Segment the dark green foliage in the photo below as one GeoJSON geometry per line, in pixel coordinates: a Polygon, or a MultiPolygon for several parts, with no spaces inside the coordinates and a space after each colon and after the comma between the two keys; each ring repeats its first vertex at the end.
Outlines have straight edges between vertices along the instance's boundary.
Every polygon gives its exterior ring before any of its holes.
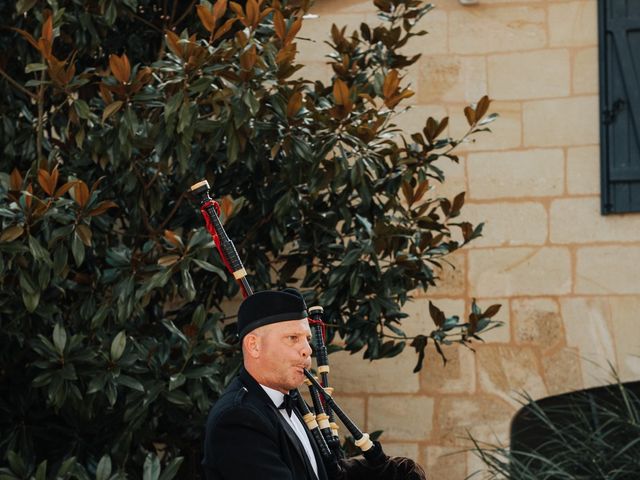
{"type": "MultiPolygon", "coordinates": [[[[240,362],[231,319],[220,305],[237,294],[187,193],[190,184],[207,177],[221,203],[225,225],[250,273],[250,282],[256,290],[299,283],[310,304],[321,303],[347,349],[373,359],[396,355],[405,347],[401,308],[414,289],[434,286],[444,257],[480,235],[482,227],[458,220],[465,194],[449,199],[436,196],[433,188],[445,179],[437,162],[457,160],[452,149],[492,120],[487,97],[465,110],[470,129],[463,139],[446,138],[448,119],[427,119],[421,131],[400,138],[392,120],[411,91],[403,85],[401,70],[417,60],[402,56],[399,49],[414,35],[413,26],[431,8],[415,0],[377,0],[384,23],[351,33],[334,26],[331,34],[333,78],[330,85],[296,78],[295,41],[305,6],[276,1],[208,4],[119,0],[0,1],[4,25],[0,32],[0,221],[0,458],[11,462],[7,478],[130,477],[171,479],[183,458],[182,477],[197,477],[203,417],[240,362]]],[[[496,324],[497,305],[482,312],[475,304],[467,322],[431,310],[436,329],[412,340],[421,356],[428,343],[468,342],[496,324]]]]}
{"type": "MultiPolygon", "coordinates": [[[[521,449],[514,444],[509,448],[486,444],[473,439],[475,446],[474,452],[482,459],[487,468],[483,475],[473,474],[469,478],[528,480],[635,480],[640,474],[640,399],[637,394],[637,381],[635,387],[635,392],[617,379],[618,383],[601,390],[598,395],[589,390],[572,393],[565,401],[548,406],[543,401],[537,402],[527,395],[523,395],[522,404],[526,405],[531,419],[527,427],[535,432],[536,443],[535,448],[521,449]]],[[[533,435],[525,430],[520,433],[524,437],[533,435]]]]}

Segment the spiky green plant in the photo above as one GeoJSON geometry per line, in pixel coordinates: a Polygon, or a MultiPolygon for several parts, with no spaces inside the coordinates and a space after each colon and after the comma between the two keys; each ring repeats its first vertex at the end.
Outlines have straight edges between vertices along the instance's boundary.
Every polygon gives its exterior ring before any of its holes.
{"type": "Polygon", "coordinates": [[[467,478],[526,480],[634,480],[640,477],[640,382],[624,384],[616,377],[616,383],[610,386],[576,392],[551,399],[536,401],[525,393],[521,399],[528,418],[529,429],[517,432],[509,447],[485,443],[472,438],[475,454],[479,456],[487,467],[484,471],[474,473],[467,478]],[[525,448],[522,440],[528,436],[533,436],[533,445],[525,448]]]}

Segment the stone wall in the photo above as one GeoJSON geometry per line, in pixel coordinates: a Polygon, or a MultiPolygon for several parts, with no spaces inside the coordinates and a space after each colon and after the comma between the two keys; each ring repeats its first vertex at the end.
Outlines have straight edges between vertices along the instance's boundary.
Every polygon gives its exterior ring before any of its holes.
{"type": "MultiPolygon", "coordinates": [[[[465,129],[462,107],[488,93],[500,118],[492,127],[494,133],[482,136],[464,150],[460,165],[444,165],[449,180],[439,193],[448,195],[466,190],[468,203],[462,213],[473,222],[486,221],[485,236],[453,257],[455,268],[442,272],[442,284],[432,292],[416,292],[416,300],[408,305],[407,334],[430,330],[427,303],[432,298],[445,312],[467,312],[473,296],[484,306],[501,302],[499,317],[507,326],[491,332],[474,353],[465,348],[448,348],[446,368],[431,349],[424,370],[417,375],[411,373],[416,357],[409,349],[398,358],[371,363],[345,354],[332,355],[336,397],[359,424],[369,431],[384,429],[384,443],[388,451],[418,459],[436,479],[460,480],[482,466],[466,449],[468,432],[482,440],[508,442],[509,421],[519,406],[517,393],[525,391],[537,398],[609,382],[608,361],[615,365],[624,380],[640,379],[640,262],[640,215],[600,216],[599,207],[597,0],[479,0],[479,5],[463,7],[457,0],[434,0],[437,8],[423,19],[423,27],[431,33],[409,45],[410,52],[423,52],[421,60],[407,73],[413,88],[412,109],[400,119],[400,126],[409,131],[420,130],[427,115],[452,117],[451,135],[465,129]]],[[[317,0],[312,12],[319,17],[307,20],[300,35],[299,48],[306,75],[327,80],[330,74],[324,58],[329,49],[324,43],[332,23],[357,28],[361,21],[376,22],[374,9],[370,0],[317,0]]]]}

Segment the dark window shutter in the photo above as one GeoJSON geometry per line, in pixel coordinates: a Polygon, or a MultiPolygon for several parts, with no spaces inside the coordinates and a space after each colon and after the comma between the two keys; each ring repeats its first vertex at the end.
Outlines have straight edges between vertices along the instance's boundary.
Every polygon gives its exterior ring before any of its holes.
{"type": "Polygon", "coordinates": [[[640,212],[640,0],[599,0],[600,101],[601,111],[601,199],[603,213],[640,212]]]}

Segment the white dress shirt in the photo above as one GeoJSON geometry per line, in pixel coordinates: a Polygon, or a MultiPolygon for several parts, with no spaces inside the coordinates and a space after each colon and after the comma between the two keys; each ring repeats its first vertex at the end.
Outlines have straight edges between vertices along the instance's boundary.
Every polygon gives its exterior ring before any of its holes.
{"type": "MultiPolygon", "coordinates": [[[[304,449],[316,475],[318,478],[318,469],[316,459],[308,437],[306,432],[306,428],[302,423],[296,414],[292,412],[291,416],[288,415],[285,409],[280,409],[279,412],[291,427],[300,441],[304,449]]],[[[276,407],[277,408],[284,402],[284,394],[281,392],[261,384],[260,385],[270,398],[276,407]]]]}

